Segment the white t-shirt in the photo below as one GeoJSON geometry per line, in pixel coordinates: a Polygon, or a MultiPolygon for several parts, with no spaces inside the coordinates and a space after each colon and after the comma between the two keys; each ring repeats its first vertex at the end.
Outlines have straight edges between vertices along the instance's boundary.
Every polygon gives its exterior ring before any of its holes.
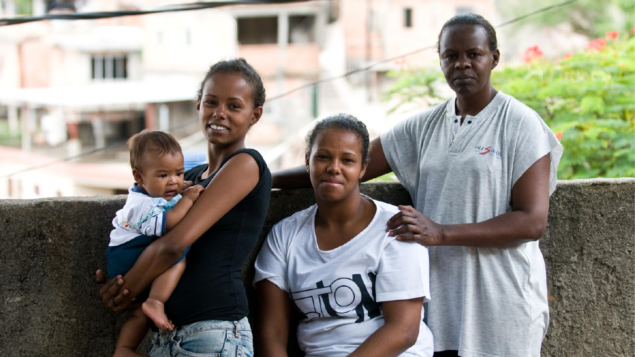
{"type": "MultiPolygon", "coordinates": [[[[314,218],[318,207],[314,205],[283,220],[273,227],[255,263],[256,270],[254,284],[266,278],[288,293],[294,304],[305,316],[298,326],[298,339],[300,347],[308,357],[332,357],[347,356],[363,343],[369,336],[384,324],[381,302],[425,297],[426,302],[430,297],[428,279],[429,273],[427,249],[419,244],[399,242],[385,232],[387,221],[398,211],[396,207],[382,202],[373,200],[377,208],[376,213],[369,226],[344,245],[329,251],[320,250],[316,242],[314,218]]],[[[401,356],[433,356],[432,336],[427,326],[421,321],[418,341],[401,356]]]]}
{"type": "MultiPolygon", "coordinates": [[[[493,101],[476,116],[467,116],[461,126],[459,116],[455,115],[455,98],[400,123],[380,137],[386,159],[400,181],[410,194],[417,210],[441,224],[457,224],[481,222],[511,211],[511,188],[528,168],[545,155],[550,155],[551,161],[549,194],[555,191],[557,167],[563,152],[562,146],[552,132],[535,112],[509,95],[498,92],[493,101]]],[[[538,241],[531,241],[512,248],[430,247],[431,286],[436,298],[428,305],[428,323],[434,335],[436,351],[458,350],[461,357],[539,357],[541,346],[549,321],[545,264],[538,241]]]]}
{"type": "Polygon", "coordinates": [[[166,232],[166,212],[175,206],[182,196],[178,195],[168,201],[161,197],[150,197],[145,190],[134,184],[129,190],[129,194],[123,208],[117,212],[115,217],[112,222],[114,228],[111,232],[109,246],[117,246],[126,243],[135,238],[141,235],[152,236],[163,236],[166,232]]]}

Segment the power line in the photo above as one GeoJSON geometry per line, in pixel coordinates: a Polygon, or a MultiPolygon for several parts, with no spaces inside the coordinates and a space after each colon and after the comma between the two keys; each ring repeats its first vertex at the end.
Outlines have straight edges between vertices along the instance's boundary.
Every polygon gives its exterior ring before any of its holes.
{"type": "MultiPolygon", "coordinates": [[[[435,49],[438,46],[435,44],[415,50],[411,52],[379,61],[371,64],[365,67],[360,68],[344,73],[344,74],[320,80],[303,85],[269,99],[271,101],[278,99],[303,89],[319,84],[347,77],[354,74],[367,71],[381,64],[392,62],[427,50],[435,49]]],[[[579,0],[569,0],[564,2],[545,7],[502,23],[494,27],[500,28],[520,21],[537,14],[568,5],[579,0]]]]}
{"type": "MultiPolygon", "coordinates": [[[[119,147],[127,144],[128,139],[124,140],[120,140],[106,145],[101,147],[88,150],[76,155],[66,157],[61,159],[53,160],[49,162],[42,164],[30,167],[17,171],[5,176],[4,178],[11,178],[11,177],[25,172],[42,168],[50,166],[56,164],[70,161],[94,154],[100,152],[105,151],[109,149],[119,147]]],[[[198,121],[198,118],[193,120],[187,121],[171,127],[166,131],[168,132],[173,131],[198,121]]]]}
{"type": "Polygon", "coordinates": [[[524,19],[540,13],[548,11],[557,8],[564,7],[577,1],[579,0],[571,0],[548,6],[542,8],[532,12],[513,19],[503,23],[495,26],[499,28],[513,23],[518,22],[524,19]]]}
{"type": "MultiPolygon", "coordinates": [[[[374,67],[381,64],[390,62],[413,55],[418,53],[436,48],[436,45],[430,45],[404,54],[379,61],[364,67],[353,70],[340,75],[319,80],[297,87],[267,100],[269,103],[282,98],[303,89],[308,88],[324,83],[348,77],[354,74],[368,71],[374,67]]],[[[15,175],[29,171],[49,166],[57,163],[69,161],[86,156],[115,147],[126,145],[127,140],[112,143],[102,147],[93,149],[74,156],[64,158],[40,165],[24,169],[10,174],[3,178],[9,178],[15,175]]],[[[579,0],[569,0],[564,2],[544,7],[524,15],[519,16],[494,27],[499,28],[518,22],[534,15],[565,6],[579,0]]],[[[168,132],[193,123],[198,121],[198,119],[193,119],[168,129],[168,132]]],[[[298,1],[290,1],[244,1],[240,3],[269,3],[296,2],[298,1]]],[[[236,3],[236,1],[227,1],[224,3],[236,3]]]]}
{"type": "Polygon", "coordinates": [[[295,88],[282,94],[273,97],[268,101],[273,101],[281,98],[300,90],[319,84],[332,81],[350,76],[354,74],[368,71],[374,67],[381,64],[394,61],[398,59],[404,58],[436,47],[435,45],[431,45],[426,47],[415,50],[411,52],[394,57],[382,60],[374,63],[365,67],[359,68],[345,73],[341,75],[336,76],[327,78],[309,83],[295,88]]]}
{"type": "Polygon", "coordinates": [[[262,4],[274,4],[300,2],[305,2],[308,0],[280,0],[276,1],[256,0],[229,1],[225,0],[219,0],[217,1],[206,1],[182,4],[171,5],[151,10],[127,10],[103,12],[69,13],[49,14],[41,16],[30,16],[7,18],[0,19],[0,26],[7,26],[46,20],[89,20],[127,16],[144,15],[162,13],[189,11],[220,7],[231,5],[262,4]]]}

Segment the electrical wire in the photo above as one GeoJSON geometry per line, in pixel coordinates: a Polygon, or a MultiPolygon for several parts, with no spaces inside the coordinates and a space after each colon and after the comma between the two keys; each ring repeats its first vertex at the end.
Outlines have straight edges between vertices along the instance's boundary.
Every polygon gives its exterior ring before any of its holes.
{"type": "Polygon", "coordinates": [[[305,2],[308,0],[280,0],[276,1],[256,0],[231,1],[221,0],[216,1],[209,1],[170,5],[152,10],[125,10],[105,12],[67,13],[49,14],[41,16],[28,16],[8,18],[0,18],[0,26],[8,26],[32,22],[48,20],[89,20],[127,16],[144,15],[161,13],[176,12],[199,10],[226,6],[231,5],[264,4],[274,4],[300,2],[305,2]]]}
{"type": "MultiPolygon", "coordinates": [[[[418,53],[436,48],[436,45],[430,45],[404,54],[379,61],[364,67],[353,70],[340,75],[319,80],[297,87],[274,97],[267,99],[268,103],[282,98],[303,89],[312,87],[316,85],[348,77],[354,74],[368,71],[374,67],[381,64],[390,62],[413,55],[418,53]]],[[[105,146],[86,151],[77,155],[68,157],[40,165],[27,168],[4,176],[4,178],[10,178],[15,175],[29,171],[49,166],[57,163],[69,161],[86,156],[115,147],[125,145],[127,140],[112,143],[105,146]]],[[[565,6],[573,3],[579,0],[569,0],[564,2],[544,7],[529,13],[512,19],[494,27],[499,28],[521,21],[534,15],[565,6]]],[[[167,133],[184,126],[198,121],[198,119],[193,119],[168,129],[167,133]]],[[[252,1],[249,3],[279,3],[288,1],[252,1]]],[[[226,1],[223,3],[238,3],[235,1],[226,1]]],[[[238,1],[241,3],[246,3],[249,1],[238,1]]],[[[183,4],[187,6],[193,4],[183,4]]],[[[196,5],[201,3],[192,3],[196,5]]],[[[209,4],[207,2],[202,4],[209,4]]]]}
{"type": "MultiPolygon", "coordinates": [[[[74,160],[113,148],[116,148],[127,144],[128,139],[113,142],[104,146],[85,151],[79,154],[55,160],[42,164],[26,168],[12,173],[4,177],[8,179],[14,176],[25,172],[42,168],[55,164],[74,160]]],[[[187,121],[171,127],[166,132],[170,132],[191,124],[198,121],[198,118],[193,120],[187,121]]]]}
{"type": "Polygon", "coordinates": [[[538,14],[544,12],[554,9],[566,6],[578,1],[579,0],[571,0],[556,4],[555,4],[541,8],[537,10],[521,16],[515,18],[506,22],[504,22],[496,26],[498,28],[506,26],[513,23],[518,22],[527,18],[538,14]]]}

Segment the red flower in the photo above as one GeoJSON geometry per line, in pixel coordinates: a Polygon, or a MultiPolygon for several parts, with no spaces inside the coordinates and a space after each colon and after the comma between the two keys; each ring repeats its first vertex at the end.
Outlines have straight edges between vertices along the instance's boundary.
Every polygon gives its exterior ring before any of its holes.
{"type": "Polygon", "coordinates": [[[529,63],[542,57],[543,53],[537,44],[536,46],[528,47],[525,51],[522,56],[523,62],[528,63],[529,63]]]}
{"type": "Polygon", "coordinates": [[[564,55],[564,59],[568,59],[574,56],[573,55],[572,53],[567,53],[564,55]]]}
{"type": "Polygon", "coordinates": [[[630,32],[633,34],[635,34],[635,27],[631,28],[630,32]]]}
{"type": "Polygon", "coordinates": [[[598,51],[602,50],[605,46],[607,42],[607,40],[603,38],[597,38],[599,39],[595,39],[590,42],[587,47],[588,50],[594,50],[598,51]]]}
{"type": "Polygon", "coordinates": [[[560,131],[555,134],[555,135],[558,140],[561,140],[562,136],[563,138],[563,133],[560,131]]]}
{"type": "Polygon", "coordinates": [[[611,31],[606,33],[606,37],[609,39],[614,40],[618,37],[619,33],[616,31],[611,31]]]}

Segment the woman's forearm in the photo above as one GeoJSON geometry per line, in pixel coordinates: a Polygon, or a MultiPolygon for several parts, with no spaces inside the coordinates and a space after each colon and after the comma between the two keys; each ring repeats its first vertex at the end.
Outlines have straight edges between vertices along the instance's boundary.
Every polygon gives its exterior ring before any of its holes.
{"type": "Polygon", "coordinates": [[[271,333],[263,333],[265,332],[259,334],[258,355],[262,357],[287,357],[287,340],[271,333]]]}
{"type": "Polygon", "coordinates": [[[147,356],[136,352],[136,351],[128,347],[122,347],[116,349],[114,354],[113,357],[147,357],[147,356]]]}
{"type": "Polygon", "coordinates": [[[367,338],[365,342],[356,349],[349,357],[387,357],[398,356],[415,344],[418,336],[418,329],[415,331],[397,323],[386,324],[380,328],[367,338]]]}
{"type": "Polygon", "coordinates": [[[506,247],[519,245],[528,241],[539,239],[544,233],[547,225],[549,206],[549,179],[550,159],[549,155],[545,155],[530,167],[516,183],[512,189],[512,211],[479,223],[449,225],[443,226],[443,233],[441,237],[442,245],[489,247],[506,247]]]}
{"type": "Polygon", "coordinates": [[[483,222],[467,224],[442,225],[441,239],[438,245],[483,247],[508,247],[520,245],[526,242],[539,239],[544,233],[547,222],[547,217],[546,212],[543,214],[536,214],[520,211],[512,211],[483,222]]]}
{"type": "Polygon", "coordinates": [[[548,202],[546,206],[533,211],[526,211],[522,210],[509,212],[485,221],[477,223],[446,225],[436,223],[410,206],[399,206],[400,212],[393,216],[387,225],[391,236],[396,236],[399,241],[414,241],[426,246],[462,246],[496,248],[503,248],[517,246],[526,242],[539,239],[543,234],[547,224],[548,208],[548,202]]]}
{"type": "Polygon", "coordinates": [[[259,281],[256,287],[257,292],[258,312],[258,316],[259,322],[256,334],[256,343],[258,350],[258,355],[265,357],[287,357],[287,348],[290,324],[291,312],[291,302],[287,293],[274,284],[267,280],[259,281]]]}
{"type": "Polygon", "coordinates": [[[181,248],[177,246],[173,246],[169,244],[162,238],[157,241],[146,248],[137,260],[134,266],[124,277],[124,285],[122,289],[128,289],[131,295],[131,299],[147,289],[151,284],[153,280],[161,274],[172,264],[178,260],[185,250],[185,247],[181,248]]]}
{"type": "Polygon", "coordinates": [[[385,322],[383,326],[370,335],[349,357],[381,357],[398,356],[416,343],[419,333],[421,321],[421,311],[424,298],[422,297],[406,300],[387,301],[382,303],[385,322]]]}
{"type": "Polygon", "coordinates": [[[519,245],[528,241],[539,239],[544,233],[547,224],[549,208],[549,181],[550,159],[548,153],[531,166],[518,180],[512,189],[511,195],[512,211],[500,215],[485,221],[476,223],[445,225],[439,224],[410,206],[399,206],[400,211],[388,221],[387,225],[391,235],[402,241],[415,241],[423,245],[430,246],[446,245],[451,246],[494,247],[502,248],[519,245]]]}
{"type": "MultiPolygon", "coordinates": [[[[272,187],[282,189],[306,188],[311,187],[310,177],[304,164],[299,166],[275,172],[272,175],[272,187]]],[[[385,174],[392,172],[383,151],[380,138],[378,137],[370,142],[369,158],[368,165],[362,180],[367,181],[385,174]]]]}
{"type": "Polygon", "coordinates": [[[272,188],[287,189],[302,188],[306,188],[311,187],[311,183],[309,175],[304,166],[300,165],[299,166],[275,172],[272,175],[272,188]]]}

